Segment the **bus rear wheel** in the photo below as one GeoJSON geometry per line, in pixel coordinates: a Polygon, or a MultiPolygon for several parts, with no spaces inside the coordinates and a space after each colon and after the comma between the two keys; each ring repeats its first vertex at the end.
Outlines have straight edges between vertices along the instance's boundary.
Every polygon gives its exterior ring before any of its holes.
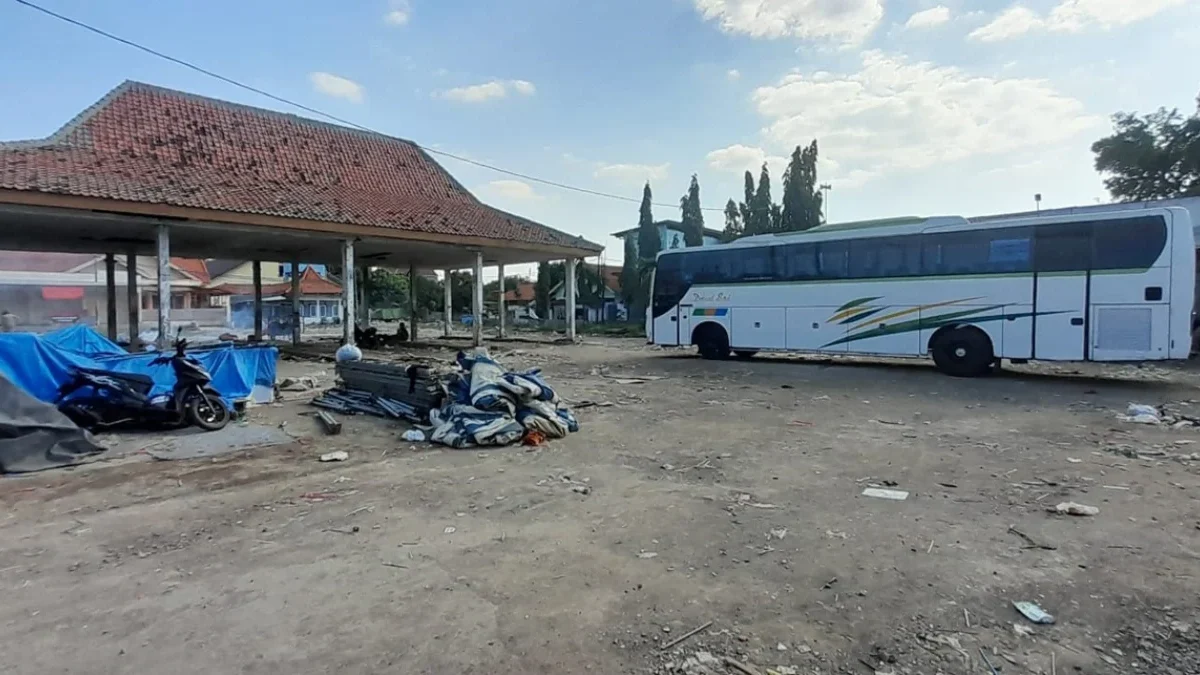
{"type": "Polygon", "coordinates": [[[731,351],[727,334],[721,326],[714,324],[708,324],[698,328],[692,341],[698,346],[699,355],[703,358],[711,360],[727,359],[730,355],[731,351]]]}
{"type": "Polygon", "coordinates": [[[974,377],[983,375],[989,372],[995,358],[992,343],[987,334],[975,327],[962,327],[949,330],[936,337],[931,347],[934,362],[941,371],[954,377],[974,377]]]}

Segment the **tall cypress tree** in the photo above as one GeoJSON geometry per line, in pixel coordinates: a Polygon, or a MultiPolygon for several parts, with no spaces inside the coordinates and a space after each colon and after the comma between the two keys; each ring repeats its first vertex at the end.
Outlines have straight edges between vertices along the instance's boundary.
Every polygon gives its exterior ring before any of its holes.
{"type": "Polygon", "coordinates": [[[746,222],[745,231],[747,235],[761,234],[768,233],[774,230],[774,225],[772,221],[772,199],[770,191],[770,177],[767,163],[763,163],[758,185],[749,206],[749,217],[746,222]]]}
{"type": "Polygon", "coordinates": [[[639,276],[638,270],[637,245],[633,235],[627,235],[624,239],[624,249],[622,269],[620,276],[621,292],[620,297],[627,307],[633,305],[638,296],[639,276]]]}
{"type": "Polygon", "coordinates": [[[725,224],[722,234],[722,242],[728,242],[738,239],[743,233],[743,223],[741,213],[737,204],[733,199],[729,199],[725,207],[725,224]]]}
{"type": "Polygon", "coordinates": [[[817,188],[817,171],[816,166],[818,153],[817,141],[813,140],[808,147],[796,146],[784,175],[783,207],[780,227],[780,231],[803,231],[816,226],[821,223],[822,197],[817,188]]]}
{"type": "Polygon", "coordinates": [[[703,239],[704,219],[700,204],[700,190],[697,175],[693,174],[688,191],[680,200],[681,210],[681,224],[684,235],[684,245],[688,247],[703,246],[703,239]]]}
{"type": "Polygon", "coordinates": [[[652,212],[652,194],[649,182],[644,186],[643,198],[640,207],[638,237],[638,256],[640,260],[653,262],[661,248],[661,238],[657,227],[654,222],[652,212]]]}
{"type": "Polygon", "coordinates": [[[750,226],[750,220],[751,206],[754,202],[755,188],[754,178],[751,172],[747,170],[744,175],[744,198],[739,207],[741,217],[741,221],[744,228],[750,226]]]}

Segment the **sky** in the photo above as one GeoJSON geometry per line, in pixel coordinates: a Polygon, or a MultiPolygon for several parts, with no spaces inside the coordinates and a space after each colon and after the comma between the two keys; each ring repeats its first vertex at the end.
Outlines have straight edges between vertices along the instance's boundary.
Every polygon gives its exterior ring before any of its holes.
{"type": "MultiPolygon", "coordinates": [[[[1090,144],[1110,131],[1112,113],[1177,107],[1190,113],[1200,90],[1200,59],[1194,58],[1200,0],[357,0],[171,0],[35,0],[49,9],[371,129],[531,176],[626,197],[625,201],[581,194],[439,157],[445,167],[486,203],[605,245],[605,262],[619,262],[623,251],[611,233],[636,226],[642,184],[652,183],[656,219],[679,218],[678,203],[693,173],[699,177],[707,227],[721,229],[725,200],[741,198],[743,171],[769,164],[778,201],[785,158],[796,145],[818,140],[820,180],[831,185],[828,215],[832,223],[894,216],[975,215],[1032,209],[1035,192],[1048,208],[1110,200],[1093,168],[1090,144]]],[[[0,2],[0,141],[44,137],[127,78],[289,113],[296,110],[55,20],[10,0],[0,2]]]]}

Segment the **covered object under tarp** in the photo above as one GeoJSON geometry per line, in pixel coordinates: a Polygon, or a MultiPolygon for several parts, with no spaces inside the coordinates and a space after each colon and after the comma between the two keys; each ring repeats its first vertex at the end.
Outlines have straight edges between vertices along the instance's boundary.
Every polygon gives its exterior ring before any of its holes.
{"type": "MultiPolygon", "coordinates": [[[[169,364],[151,364],[159,353],[114,354],[108,346],[113,344],[89,328],[82,326],[57,343],[52,337],[23,333],[0,334],[0,374],[33,396],[47,402],[54,402],[59,387],[67,381],[73,368],[88,368],[151,376],[154,382],[153,395],[170,392],[175,382],[174,371],[169,364]],[[77,331],[89,331],[93,336],[83,335],[77,331]]],[[[274,384],[278,350],[272,346],[236,347],[226,345],[207,349],[189,349],[188,354],[198,360],[213,377],[212,386],[229,402],[250,398],[255,392],[270,392],[274,384]]]]}
{"type": "Polygon", "coordinates": [[[50,404],[36,399],[4,377],[0,377],[0,473],[23,473],[77,464],[104,449],[94,443],[88,434],[50,404]]]}

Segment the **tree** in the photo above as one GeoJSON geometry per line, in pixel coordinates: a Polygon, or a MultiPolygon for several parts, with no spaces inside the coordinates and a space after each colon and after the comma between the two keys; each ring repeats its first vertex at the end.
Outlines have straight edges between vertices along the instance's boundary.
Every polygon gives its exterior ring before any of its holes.
{"type": "Polygon", "coordinates": [[[626,235],[623,241],[624,249],[622,269],[620,276],[621,292],[621,300],[628,307],[633,305],[638,296],[638,289],[640,278],[636,248],[636,241],[632,235],[626,235]]]}
{"type": "Polygon", "coordinates": [[[1092,146],[1097,171],[1107,176],[1104,181],[1106,187],[1115,199],[1128,201],[1195,196],[1200,196],[1200,98],[1197,98],[1197,112],[1186,118],[1177,109],[1167,110],[1163,108],[1144,116],[1121,112],[1113,116],[1114,133],[1095,142],[1092,146]]]}
{"type": "Polygon", "coordinates": [[[676,249],[680,248],[681,242],[679,233],[675,233],[670,244],[669,249],[676,249]]]}
{"type": "Polygon", "coordinates": [[[797,146],[793,152],[783,178],[783,189],[782,208],[777,231],[805,231],[821,223],[822,197],[817,187],[817,162],[818,154],[817,141],[813,140],[808,147],[797,146]]]}
{"type": "Polygon", "coordinates": [[[739,208],[743,227],[748,227],[751,219],[751,206],[754,202],[755,188],[754,178],[751,172],[747,170],[744,175],[744,199],[740,204],[739,208]]]}
{"type": "Polygon", "coordinates": [[[535,282],[535,309],[539,318],[544,319],[549,318],[550,299],[550,292],[556,282],[554,278],[556,271],[555,267],[561,270],[562,264],[556,266],[546,262],[541,262],[538,266],[537,278],[535,282]]]}
{"type": "Polygon", "coordinates": [[[645,186],[639,212],[638,239],[638,257],[643,261],[653,261],[661,248],[661,241],[659,232],[652,215],[652,194],[649,182],[645,186]]]}
{"type": "Polygon", "coordinates": [[[772,220],[772,200],[770,190],[770,177],[768,167],[764,162],[757,188],[749,204],[749,214],[745,224],[745,234],[752,235],[768,233],[774,231],[774,224],[772,220]]]}
{"type": "MultiPolygon", "coordinates": [[[[700,203],[700,190],[697,175],[693,173],[688,191],[680,200],[681,212],[681,225],[683,230],[685,247],[703,246],[704,218],[700,203]]],[[[672,248],[677,248],[673,244],[672,248]]]]}
{"type": "Polygon", "coordinates": [[[733,199],[729,199],[725,207],[725,224],[722,234],[722,241],[726,243],[735,240],[741,236],[743,232],[742,216],[737,204],[733,199]]]}
{"type": "Polygon", "coordinates": [[[408,295],[409,283],[407,276],[385,268],[378,267],[370,269],[370,278],[368,286],[368,303],[373,308],[398,307],[407,307],[409,303],[408,295]]]}

